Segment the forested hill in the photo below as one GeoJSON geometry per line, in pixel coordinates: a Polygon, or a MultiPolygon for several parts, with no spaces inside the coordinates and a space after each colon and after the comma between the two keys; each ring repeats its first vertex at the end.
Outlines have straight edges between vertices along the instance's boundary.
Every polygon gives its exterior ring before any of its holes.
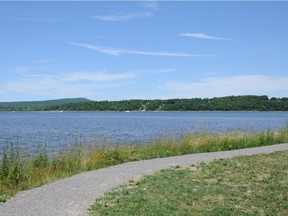
{"type": "Polygon", "coordinates": [[[72,103],[87,102],[91,100],[84,98],[66,98],[62,99],[53,100],[35,101],[28,101],[10,102],[0,102],[0,109],[11,108],[11,109],[14,108],[16,109],[21,108],[25,109],[32,108],[48,107],[53,106],[70,103],[72,103]]]}
{"type": "Polygon", "coordinates": [[[55,111],[59,110],[66,111],[288,111],[288,98],[269,98],[266,96],[230,96],[226,97],[223,97],[207,99],[208,98],[203,99],[199,98],[185,99],[151,100],[133,100],[111,101],[90,101],[87,99],[80,99],[78,102],[74,98],[72,103],[69,99],[55,100],[54,105],[52,101],[44,103],[34,102],[27,102],[18,106],[12,103],[8,107],[6,102],[4,107],[0,102],[0,110],[5,111],[11,110],[36,111],[55,111]],[[61,101],[61,103],[55,103],[61,101]]]}

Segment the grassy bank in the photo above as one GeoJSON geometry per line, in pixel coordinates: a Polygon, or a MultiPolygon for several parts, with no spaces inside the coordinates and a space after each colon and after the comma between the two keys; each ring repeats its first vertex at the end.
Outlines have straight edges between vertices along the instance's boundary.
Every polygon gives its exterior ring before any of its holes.
{"type": "Polygon", "coordinates": [[[217,135],[203,134],[200,136],[188,135],[179,140],[174,139],[160,138],[148,144],[143,145],[137,144],[121,144],[114,146],[107,143],[100,146],[92,143],[88,143],[84,145],[75,145],[65,152],[61,152],[51,157],[48,156],[45,146],[41,147],[33,156],[22,158],[21,151],[16,144],[6,145],[3,150],[0,166],[0,200],[4,201],[19,191],[37,187],[46,183],[85,171],[101,168],[131,161],[172,156],[195,153],[204,152],[220,151],[268,145],[279,143],[288,143],[288,129],[284,129],[276,132],[264,132],[256,134],[241,133],[237,133],[222,135],[217,135]]]}
{"type": "Polygon", "coordinates": [[[267,155],[263,155],[240,157],[228,160],[219,160],[206,164],[200,164],[185,168],[175,168],[162,171],[152,176],[148,176],[137,182],[130,181],[130,183],[106,194],[103,198],[97,200],[91,209],[90,215],[188,215],[274,215],[283,216],[288,214],[288,164],[287,160],[288,156],[288,151],[278,152],[267,155]]]}

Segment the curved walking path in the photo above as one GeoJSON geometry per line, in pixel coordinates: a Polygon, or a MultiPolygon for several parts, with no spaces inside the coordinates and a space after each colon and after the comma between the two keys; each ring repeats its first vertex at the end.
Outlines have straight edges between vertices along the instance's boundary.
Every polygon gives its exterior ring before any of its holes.
{"type": "Polygon", "coordinates": [[[226,158],[231,158],[237,156],[260,154],[278,151],[288,150],[288,144],[280,144],[276,145],[221,152],[203,153],[180,156],[142,161],[131,162],[115,166],[82,173],[33,189],[21,192],[5,203],[0,203],[0,216],[54,216],[81,216],[88,215],[88,208],[94,203],[95,199],[101,196],[105,193],[127,182],[132,179],[140,177],[144,175],[151,174],[157,171],[178,165],[182,166],[186,166],[201,162],[209,162],[215,159],[226,158]]]}

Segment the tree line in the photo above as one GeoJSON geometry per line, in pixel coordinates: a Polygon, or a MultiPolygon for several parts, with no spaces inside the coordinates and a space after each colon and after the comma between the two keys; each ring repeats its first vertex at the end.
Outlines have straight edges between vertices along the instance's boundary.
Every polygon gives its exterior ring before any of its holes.
{"type": "Polygon", "coordinates": [[[77,111],[288,111],[288,97],[278,98],[273,97],[269,99],[268,96],[258,96],[248,95],[246,96],[234,96],[209,98],[175,99],[170,99],[162,100],[158,99],[150,100],[140,100],[140,99],[116,101],[84,101],[75,103],[66,103],[48,106],[25,106],[21,107],[5,106],[0,106],[1,111],[77,111]]]}

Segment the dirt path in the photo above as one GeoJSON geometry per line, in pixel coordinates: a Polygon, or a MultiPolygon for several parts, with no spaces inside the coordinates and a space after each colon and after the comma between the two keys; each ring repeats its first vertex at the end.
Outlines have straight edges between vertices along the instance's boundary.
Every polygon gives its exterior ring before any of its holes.
{"type": "Polygon", "coordinates": [[[5,203],[0,203],[0,215],[3,216],[58,216],[81,216],[88,215],[88,208],[92,205],[96,198],[100,197],[103,193],[111,190],[127,182],[131,179],[137,178],[176,165],[185,166],[201,162],[207,162],[221,158],[230,158],[239,156],[268,153],[279,151],[288,150],[288,144],[281,144],[276,145],[223,152],[207,153],[195,154],[150,160],[133,162],[83,173],[45,185],[41,187],[25,191],[20,193],[5,203]]]}

